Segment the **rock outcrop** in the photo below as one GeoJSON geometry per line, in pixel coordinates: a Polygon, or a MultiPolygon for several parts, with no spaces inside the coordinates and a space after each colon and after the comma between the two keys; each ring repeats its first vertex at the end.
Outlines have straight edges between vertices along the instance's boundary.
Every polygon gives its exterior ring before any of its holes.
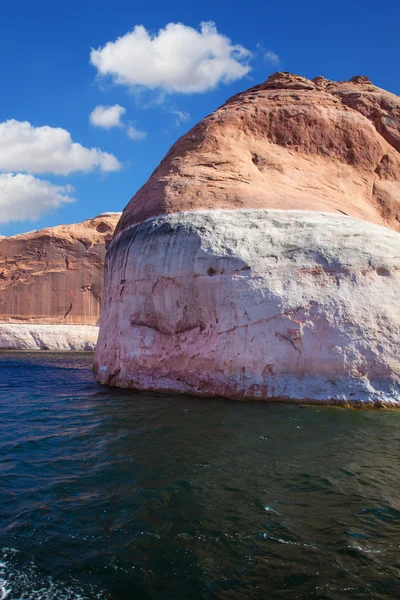
{"type": "Polygon", "coordinates": [[[348,82],[334,82],[318,77],[313,81],[286,73],[277,73],[263,83],[233,97],[176,142],[150,178],[126,207],[117,228],[118,233],[151,217],[182,211],[248,208],[264,208],[325,211],[367,220],[400,231],[400,97],[375,87],[365,77],[355,77],[348,82]]]}
{"type": "Polygon", "coordinates": [[[355,77],[348,82],[333,82],[318,76],[314,81],[286,73],[277,73],[268,81],[236,96],[177,141],[151,177],[124,210],[106,258],[105,295],[95,365],[98,381],[111,385],[244,399],[283,399],[303,401],[359,402],[400,405],[400,151],[400,98],[374,86],[364,77],[355,77]]]}
{"type": "Polygon", "coordinates": [[[8,237],[0,237],[0,348],[38,349],[93,349],[97,338],[104,279],[103,271],[106,246],[111,240],[120,213],[107,213],[78,224],[60,226],[8,237]]]}

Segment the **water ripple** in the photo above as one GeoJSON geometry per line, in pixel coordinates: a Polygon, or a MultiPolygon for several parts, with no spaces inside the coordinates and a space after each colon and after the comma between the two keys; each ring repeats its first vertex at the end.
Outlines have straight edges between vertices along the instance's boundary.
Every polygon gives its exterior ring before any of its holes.
{"type": "Polygon", "coordinates": [[[400,433],[398,412],[345,410],[331,407],[304,407],[257,403],[235,403],[217,399],[205,400],[102,388],[94,383],[88,354],[2,353],[0,359],[0,550],[0,600],[45,600],[206,599],[329,599],[388,600],[398,597],[400,574],[400,503],[399,499],[400,433]]]}

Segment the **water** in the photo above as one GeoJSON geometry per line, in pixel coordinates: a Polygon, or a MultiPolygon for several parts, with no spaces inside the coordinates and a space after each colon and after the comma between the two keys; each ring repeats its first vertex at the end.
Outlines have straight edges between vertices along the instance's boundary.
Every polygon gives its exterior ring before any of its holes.
{"type": "Polygon", "coordinates": [[[92,379],[90,354],[15,354],[0,354],[0,600],[172,599],[177,600],[216,599],[387,599],[400,597],[400,412],[385,410],[347,410],[339,408],[206,400],[100,388],[92,379]]]}

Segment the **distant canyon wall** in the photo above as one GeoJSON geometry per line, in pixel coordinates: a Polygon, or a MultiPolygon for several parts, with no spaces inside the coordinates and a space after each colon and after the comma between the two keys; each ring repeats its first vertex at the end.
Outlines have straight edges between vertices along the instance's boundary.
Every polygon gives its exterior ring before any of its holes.
{"type": "Polygon", "coordinates": [[[94,349],[100,316],[104,281],[104,262],[107,246],[113,235],[120,213],[106,213],[77,224],[59,226],[8,237],[0,237],[0,348],[11,348],[32,349],[36,348],[57,349],[94,349]],[[30,330],[26,326],[12,328],[13,324],[39,326],[30,330]],[[50,325],[58,333],[52,339],[50,325]]]}

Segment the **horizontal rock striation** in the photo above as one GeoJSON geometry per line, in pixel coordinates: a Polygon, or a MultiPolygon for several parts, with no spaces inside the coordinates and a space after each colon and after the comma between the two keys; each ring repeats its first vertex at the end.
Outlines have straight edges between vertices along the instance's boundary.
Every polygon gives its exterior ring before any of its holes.
{"type": "Polygon", "coordinates": [[[104,262],[107,244],[111,241],[120,213],[106,213],[82,223],[54,227],[13,236],[0,238],[0,324],[8,324],[0,331],[0,348],[8,347],[13,348],[82,349],[87,341],[87,349],[94,347],[94,341],[97,337],[104,281],[104,262]],[[44,329],[21,328],[22,324],[43,325],[44,329]],[[32,341],[31,331],[38,332],[38,344],[32,341]],[[68,329],[63,326],[82,326],[68,329]],[[45,342],[39,342],[43,333],[45,342]],[[54,336],[49,335],[54,330],[54,336]]]}
{"type": "Polygon", "coordinates": [[[101,303],[103,287],[103,269],[107,243],[111,240],[120,213],[108,213],[78,224],[60,226],[0,239],[0,322],[14,322],[76,324],[97,325],[100,317],[101,303]]]}
{"type": "Polygon", "coordinates": [[[287,73],[277,73],[264,83],[234,97],[177,141],[148,181],[125,208],[107,253],[103,310],[94,364],[98,381],[108,385],[241,399],[289,400],[400,406],[400,275],[400,205],[399,98],[371,84],[365,77],[356,77],[347,82],[333,82],[320,77],[312,81],[287,73]]]}
{"type": "Polygon", "coordinates": [[[124,232],[110,247],[106,277],[106,297],[95,366],[101,383],[125,387],[221,396],[238,399],[277,399],[385,402],[400,402],[400,363],[398,359],[400,332],[399,293],[400,275],[400,236],[388,229],[343,216],[302,211],[243,210],[239,211],[201,211],[151,219],[124,232]]]}

